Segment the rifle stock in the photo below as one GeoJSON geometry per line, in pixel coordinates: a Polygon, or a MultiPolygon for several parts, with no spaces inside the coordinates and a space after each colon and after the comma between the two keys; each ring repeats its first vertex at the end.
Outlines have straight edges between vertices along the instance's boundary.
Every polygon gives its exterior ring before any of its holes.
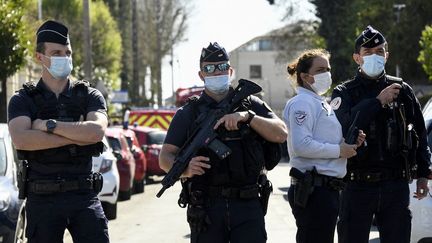
{"type": "Polygon", "coordinates": [[[232,152],[224,144],[216,139],[218,135],[216,131],[213,128],[218,120],[225,115],[230,113],[240,101],[253,94],[260,92],[263,89],[258,85],[250,81],[241,78],[238,85],[229,98],[224,100],[220,109],[211,110],[206,117],[193,132],[191,136],[180,149],[175,159],[172,167],[162,181],[162,189],[155,195],[159,198],[164,192],[167,189],[175,184],[187,167],[190,161],[196,154],[200,148],[207,147],[213,150],[217,149],[216,153],[222,159],[228,156],[232,152]],[[208,145],[212,143],[212,147],[208,145]]]}

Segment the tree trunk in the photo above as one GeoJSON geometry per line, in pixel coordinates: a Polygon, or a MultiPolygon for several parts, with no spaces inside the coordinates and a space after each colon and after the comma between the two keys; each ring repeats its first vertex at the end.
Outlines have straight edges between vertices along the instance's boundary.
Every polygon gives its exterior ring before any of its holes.
{"type": "Polygon", "coordinates": [[[7,121],[7,116],[6,93],[7,95],[6,88],[7,78],[1,77],[3,78],[0,78],[1,85],[0,100],[0,122],[2,123],[6,123],[7,121]]]}

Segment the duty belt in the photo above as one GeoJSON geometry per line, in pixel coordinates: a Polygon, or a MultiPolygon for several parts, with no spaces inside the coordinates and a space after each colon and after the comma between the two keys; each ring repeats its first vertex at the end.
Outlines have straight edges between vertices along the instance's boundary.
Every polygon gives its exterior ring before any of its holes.
{"type": "Polygon", "coordinates": [[[240,187],[235,187],[209,186],[208,191],[208,195],[211,197],[234,198],[232,199],[251,199],[258,198],[259,194],[259,190],[258,185],[252,185],[248,186],[240,187]]]}
{"type": "MultiPolygon", "coordinates": [[[[344,189],[346,184],[342,181],[344,180],[338,178],[324,175],[319,174],[315,174],[313,178],[313,186],[324,187],[339,191],[344,189]]],[[[291,185],[296,185],[298,182],[297,178],[291,177],[291,185]]]]}
{"type": "Polygon", "coordinates": [[[87,178],[85,178],[74,180],[57,179],[53,180],[36,180],[28,182],[28,192],[38,194],[49,194],[59,192],[64,192],[80,190],[92,190],[96,187],[94,181],[91,176],[87,178]]]}
{"type": "Polygon", "coordinates": [[[347,175],[347,179],[350,181],[373,182],[377,182],[390,180],[401,179],[406,179],[407,177],[406,172],[405,170],[389,169],[378,169],[380,170],[369,171],[363,170],[359,170],[349,171],[347,175]]]}

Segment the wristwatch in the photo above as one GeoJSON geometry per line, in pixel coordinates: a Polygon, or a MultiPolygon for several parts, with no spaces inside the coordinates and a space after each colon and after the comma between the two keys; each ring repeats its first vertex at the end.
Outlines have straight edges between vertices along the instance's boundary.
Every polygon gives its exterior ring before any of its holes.
{"type": "Polygon", "coordinates": [[[245,123],[248,124],[250,124],[251,120],[253,119],[256,114],[254,111],[250,110],[246,111],[248,112],[248,118],[245,123]]]}
{"type": "Polygon", "coordinates": [[[55,129],[57,124],[56,120],[52,119],[48,119],[50,120],[47,120],[46,124],[47,132],[48,133],[52,134],[54,130],[55,129]]]}

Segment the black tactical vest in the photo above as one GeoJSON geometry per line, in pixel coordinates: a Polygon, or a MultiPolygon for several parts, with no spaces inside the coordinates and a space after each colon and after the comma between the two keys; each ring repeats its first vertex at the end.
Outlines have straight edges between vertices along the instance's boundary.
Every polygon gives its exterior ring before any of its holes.
{"type": "Polygon", "coordinates": [[[417,147],[417,136],[414,131],[408,131],[408,125],[414,123],[414,102],[408,94],[408,87],[404,84],[400,78],[385,75],[385,78],[380,79],[377,84],[375,81],[368,83],[358,80],[351,81],[351,84],[346,84],[347,89],[353,102],[353,107],[363,99],[375,97],[386,87],[395,82],[402,83],[402,87],[398,99],[390,105],[385,107],[369,124],[366,128],[362,128],[367,135],[367,146],[362,146],[357,149],[357,156],[349,159],[349,169],[375,168],[380,167],[386,168],[403,169],[405,161],[404,156],[410,157],[410,164],[414,165],[416,161],[412,161],[417,147]]]}
{"type": "MultiPolygon", "coordinates": [[[[46,120],[47,119],[53,119],[65,122],[70,122],[79,121],[81,117],[86,121],[86,109],[88,102],[88,82],[84,81],[77,81],[72,84],[72,93],[71,98],[60,104],[54,99],[46,100],[40,89],[30,82],[24,84],[23,89],[26,93],[33,101],[36,106],[36,110],[34,118],[46,120]]],[[[52,163],[61,164],[61,163],[70,164],[72,160],[79,162],[79,160],[73,158],[93,156],[98,156],[103,150],[103,142],[97,142],[99,143],[84,146],[74,145],[68,145],[56,148],[33,151],[17,150],[19,159],[34,160],[46,164],[52,163]]]]}
{"type": "MultiPolygon", "coordinates": [[[[262,138],[255,133],[248,125],[243,125],[238,131],[228,131],[221,126],[218,129],[218,138],[233,151],[226,159],[221,160],[211,151],[205,148],[198,151],[197,155],[209,157],[211,162],[211,169],[206,172],[203,176],[196,176],[192,177],[192,181],[199,184],[209,186],[241,186],[255,184],[260,173],[264,166],[264,154],[262,146],[262,138]]],[[[204,116],[210,109],[207,104],[203,104],[202,98],[191,98],[187,105],[190,105],[195,117],[204,116]]],[[[233,112],[248,110],[251,104],[250,99],[244,99],[241,103],[233,112]]],[[[193,123],[188,129],[188,136],[192,133],[197,124],[193,123]]]]}

